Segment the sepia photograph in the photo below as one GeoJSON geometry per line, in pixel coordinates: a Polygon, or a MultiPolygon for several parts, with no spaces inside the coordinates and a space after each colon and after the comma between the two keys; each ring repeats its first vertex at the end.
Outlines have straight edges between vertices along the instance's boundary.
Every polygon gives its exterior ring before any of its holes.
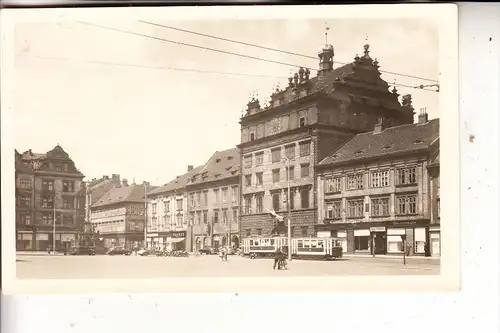
{"type": "Polygon", "coordinates": [[[379,6],[305,6],[302,12],[287,6],[221,8],[219,13],[211,8],[165,8],[155,11],[127,11],[113,8],[90,10],[38,10],[32,14],[13,13],[4,24],[2,55],[2,199],[2,231],[2,239],[9,248],[13,282],[50,281],[53,287],[60,280],[116,281],[196,278],[221,281],[243,279],[345,278],[369,278],[387,284],[386,278],[411,278],[409,285],[429,286],[432,277],[442,286],[457,287],[459,254],[458,184],[457,30],[454,6],[411,5],[379,6]]]}

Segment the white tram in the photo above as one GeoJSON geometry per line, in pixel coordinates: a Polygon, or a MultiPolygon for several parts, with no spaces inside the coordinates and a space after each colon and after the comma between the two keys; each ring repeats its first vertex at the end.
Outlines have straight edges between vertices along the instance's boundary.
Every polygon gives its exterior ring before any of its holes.
{"type": "Polygon", "coordinates": [[[266,257],[273,256],[275,251],[279,248],[283,251],[287,252],[288,241],[287,237],[279,236],[271,236],[267,237],[261,236],[251,237],[243,239],[243,255],[247,255],[253,257],[266,257]]]}
{"type": "MultiPolygon", "coordinates": [[[[330,237],[326,238],[314,237],[306,237],[302,238],[292,238],[292,256],[295,258],[320,260],[341,258],[343,254],[343,251],[341,239],[330,237]]],[[[260,257],[272,257],[275,251],[279,248],[286,253],[288,252],[288,238],[284,236],[266,237],[262,236],[243,238],[243,255],[250,256],[251,258],[260,257]]]]}
{"type": "Polygon", "coordinates": [[[334,259],[342,257],[343,253],[342,243],[340,239],[331,237],[324,238],[316,237],[307,237],[303,238],[292,238],[292,256],[294,257],[306,259],[318,259],[316,260],[325,259],[334,259]]]}

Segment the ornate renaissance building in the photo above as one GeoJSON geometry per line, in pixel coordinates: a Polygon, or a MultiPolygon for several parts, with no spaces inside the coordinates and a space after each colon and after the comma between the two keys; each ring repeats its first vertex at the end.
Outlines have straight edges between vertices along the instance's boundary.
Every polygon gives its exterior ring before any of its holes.
{"type": "Polygon", "coordinates": [[[82,180],[84,176],[76,167],[73,161],[60,145],[58,145],[45,154],[35,153],[29,150],[21,154],[15,151],[16,210],[16,235],[17,239],[16,250],[33,250],[46,251],[53,243],[53,232],[55,223],[55,234],[56,248],[60,248],[74,239],[82,232],[85,219],[85,190],[82,180]]]}
{"type": "Polygon", "coordinates": [[[299,236],[311,236],[316,234],[315,226],[320,220],[317,211],[318,204],[317,199],[316,167],[318,163],[357,134],[371,131],[381,117],[387,126],[398,126],[413,123],[414,114],[410,95],[403,96],[401,105],[396,88],[392,89],[380,76],[378,61],[369,56],[369,45],[364,45],[364,54],[360,57],[356,55],[353,62],[337,68],[333,66],[334,50],[332,45],[325,45],[319,52],[319,69],[316,77],[311,77],[311,69],[301,68],[289,81],[288,86],[282,90],[278,89],[271,95],[270,105],[262,108],[258,100],[254,98],[248,103],[246,113],[241,119],[241,142],[238,146],[241,157],[241,206],[240,229],[241,238],[255,235],[286,234],[286,229],[269,212],[273,210],[287,219],[288,204],[291,211],[292,234],[299,236]],[[288,178],[291,187],[289,204],[287,190],[288,178]]]}

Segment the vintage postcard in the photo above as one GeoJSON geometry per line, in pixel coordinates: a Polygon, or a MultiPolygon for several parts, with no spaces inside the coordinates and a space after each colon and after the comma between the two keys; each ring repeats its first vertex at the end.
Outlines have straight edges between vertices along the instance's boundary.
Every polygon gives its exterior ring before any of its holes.
{"type": "Polygon", "coordinates": [[[158,291],[193,292],[250,291],[412,291],[457,290],[459,286],[459,247],[458,72],[457,11],[454,5],[413,5],[228,7],[131,9],[118,8],[80,9],[12,10],[2,11],[2,273],[6,292],[145,292],[158,291]]]}

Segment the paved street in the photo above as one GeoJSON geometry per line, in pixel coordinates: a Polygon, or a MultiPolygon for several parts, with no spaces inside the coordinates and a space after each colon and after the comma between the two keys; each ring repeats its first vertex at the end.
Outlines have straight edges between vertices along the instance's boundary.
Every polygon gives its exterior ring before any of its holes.
{"type": "Polygon", "coordinates": [[[17,278],[52,278],[65,279],[78,278],[82,279],[101,278],[148,278],[181,277],[266,277],[279,275],[284,276],[334,276],[357,275],[430,275],[439,274],[439,263],[434,260],[408,260],[407,265],[403,265],[402,259],[375,258],[347,258],[340,260],[326,262],[322,261],[296,260],[288,263],[288,271],[272,271],[272,259],[251,259],[235,256],[230,256],[228,262],[221,262],[218,256],[192,256],[188,258],[162,257],[151,256],[147,257],[129,256],[64,256],[60,255],[50,256],[45,254],[33,255],[17,255],[17,278]]]}

